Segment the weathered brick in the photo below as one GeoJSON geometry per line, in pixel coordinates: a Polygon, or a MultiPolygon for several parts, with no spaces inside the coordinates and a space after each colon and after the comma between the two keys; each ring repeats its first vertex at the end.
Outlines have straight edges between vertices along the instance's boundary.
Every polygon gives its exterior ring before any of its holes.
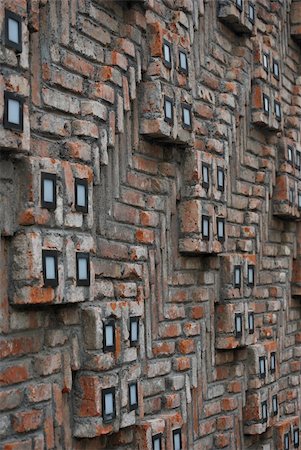
{"type": "Polygon", "coordinates": [[[51,390],[51,384],[49,383],[43,383],[45,384],[33,385],[29,386],[27,389],[27,396],[29,401],[34,403],[43,401],[48,400],[52,397],[51,390]]]}
{"type": "Polygon", "coordinates": [[[20,405],[23,399],[23,392],[20,390],[18,390],[14,389],[16,390],[12,390],[4,391],[0,392],[0,410],[3,411],[13,409],[20,405]]]}
{"type": "Polygon", "coordinates": [[[32,431],[37,429],[41,426],[43,419],[43,414],[41,410],[30,410],[23,412],[17,413],[12,416],[12,425],[15,432],[23,433],[24,432],[32,431]]]}
{"type": "Polygon", "coordinates": [[[61,358],[61,353],[57,353],[48,355],[41,355],[36,357],[35,362],[35,367],[37,371],[40,375],[49,375],[56,372],[60,371],[62,363],[61,358]]]}
{"type": "MultiPolygon", "coordinates": [[[[163,433],[163,448],[173,448],[172,431],[181,427],[183,449],[244,448],[283,448],[285,433],[300,428],[298,402],[301,333],[300,210],[300,68],[301,2],[255,2],[255,24],[250,19],[250,5],[244,1],[242,13],[234,1],[115,1],[67,0],[53,3],[46,0],[4,0],[0,5],[0,17],[8,9],[22,16],[22,52],[9,48],[4,38],[1,43],[0,106],[0,357],[3,363],[0,370],[0,435],[3,449],[41,449],[87,450],[107,448],[151,450],[153,435],[163,433]],[[4,127],[4,90],[24,96],[24,132],[4,127]],[[58,287],[45,287],[41,248],[58,249],[58,287]],[[56,174],[56,209],[50,209],[41,202],[41,172],[56,174]],[[104,424],[102,406],[102,388],[116,387],[116,419],[104,424]],[[78,286],[76,252],[90,252],[90,286],[78,286]],[[88,213],[76,205],[75,178],[88,180],[88,213]],[[115,350],[104,350],[104,321],[115,320],[115,350]],[[129,411],[128,383],[138,380],[138,412],[129,411]],[[139,342],[129,342],[132,319],[139,321],[139,342]],[[271,397],[277,393],[279,414],[271,415],[271,397]],[[258,376],[261,356],[266,357],[266,378],[258,376]],[[261,405],[267,400],[268,422],[263,424],[261,405]],[[234,286],[235,266],[241,267],[240,286],[234,286]],[[253,284],[249,282],[249,266],[255,265],[253,284]],[[272,352],[276,352],[276,372],[271,371],[272,352]],[[269,96],[269,111],[264,111],[264,94],[269,96]],[[236,316],[242,314],[241,337],[236,316]],[[269,56],[269,67],[264,68],[264,53],[269,56]],[[251,316],[254,320],[254,333],[249,328],[251,316]],[[281,109],[281,117],[276,117],[275,106],[281,109]]],[[[0,35],[5,37],[5,21],[0,21],[0,35]]]]}
{"type": "Polygon", "coordinates": [[[17,365],[12,365],[6,368],[3,368],[0,372],[0,385],[8,385],[18,383],[25,381],[26,381],[30,378],[30,374],[29,367],[27,364],[22,364],[17,365]]]}

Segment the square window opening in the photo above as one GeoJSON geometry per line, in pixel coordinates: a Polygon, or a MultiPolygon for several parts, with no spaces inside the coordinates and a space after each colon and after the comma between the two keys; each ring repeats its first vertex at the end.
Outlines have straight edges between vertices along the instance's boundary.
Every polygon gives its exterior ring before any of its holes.
{"type": "Polygon", "coordinates": [[[5,10],[5,46],[14,50],[18,53],[22,53],[22,17],[8,10],[5,10]]]}
{"type": "Polygon", "coordinates": [[[115,322],[113,319],[109,319],[103,323],[103,351],[106,352],[114,352],[115,350],[115,322]]]}
{"type": "Polygon", "coordinates": [[[203,214],[202,219],[202,236],[203,240],[209,241],[210,237],[210,220],[209,216],[204,216],[203,214]]]}
{"type": "Polygon", "coordinates": [[[115,387],[111,387],[113,388],[103,389],[102,392],[102,410],[103,422],[105,423],[109,423],[113,421],[115,419],[116,415],[115,394],[115,387]]]}
{"type": "Polygon", "coordinates": [[[77,252],[76,255],[76,274],[77,286],[90,286],[90,257],[89,253],[85,253],[77,252]]]}
{"type": "Polygon", "coordinates": [[[56,174],[42,172],[41,175],[41,206],[50,210],[55,210],[56,208],[56,174]]]}
{"type": "Polygon", "coordinates": [[[5,91],[4,94],[4,128],[9,129],[16,131],[23,132],[23,110],[24,98],[17,94],[5,91]]]}
{"type": "Polygon", "coordinates": [[[58,252],[55,250],[42,250],[42,265],[43,269],[44,287],[53,287],[53,288],[58,286],[58,252]]]}
{"type": "Polygon", "coordinates": [[[173,100],[169,97],[164,96],[164,120],[171,125],[173,124],[174,117],[173,112],[173,100]]]}

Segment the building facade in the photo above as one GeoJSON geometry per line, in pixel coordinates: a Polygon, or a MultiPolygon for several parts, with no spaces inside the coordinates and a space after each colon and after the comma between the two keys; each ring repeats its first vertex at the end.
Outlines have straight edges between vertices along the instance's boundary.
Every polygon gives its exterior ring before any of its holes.
{"type": "Polygon", "coordinates": [[[301,0],[0,0],[0,450],[98,450],[206,450],[219,449],[286,450],[300,447],[301,381],[301,71],[301,0]]]}

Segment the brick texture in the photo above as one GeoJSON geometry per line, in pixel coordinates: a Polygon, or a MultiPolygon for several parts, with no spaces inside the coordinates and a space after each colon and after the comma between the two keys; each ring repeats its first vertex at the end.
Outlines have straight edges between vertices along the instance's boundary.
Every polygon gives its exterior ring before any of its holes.
{"type": "Polygon", "coordinates": [[[159,450],[188,450],[281,450],[300,447],[301,371],[301,113],[301,0],[0,0],[0,450],[159,450]]]}

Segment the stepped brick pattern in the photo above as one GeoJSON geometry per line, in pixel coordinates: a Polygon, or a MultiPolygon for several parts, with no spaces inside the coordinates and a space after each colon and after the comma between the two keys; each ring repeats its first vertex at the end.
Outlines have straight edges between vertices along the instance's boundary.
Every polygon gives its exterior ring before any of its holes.
{"type": "Polygon", "coordinates": [[[301,447],[301,53],[301,0],[0,0],[0,450],[210,450],[215,449],[286,450],[301,447]]]}

